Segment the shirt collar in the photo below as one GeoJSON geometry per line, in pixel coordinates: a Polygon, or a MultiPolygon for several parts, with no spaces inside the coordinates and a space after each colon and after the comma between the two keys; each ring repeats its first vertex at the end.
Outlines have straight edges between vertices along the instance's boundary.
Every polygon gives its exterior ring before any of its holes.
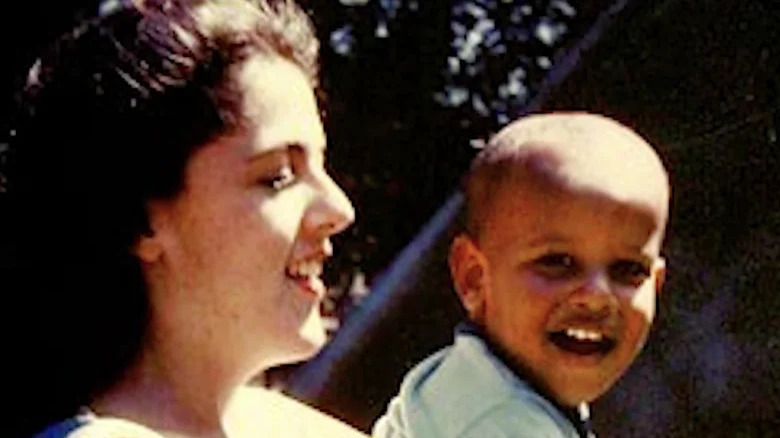
{"type": "Polygon", "coordinates": [[[508,356],[502,348],[491,340],[480,326],[470,320],[466,320],[459,323],[455,328],[455,335],[464,334],[480,337],[493,355],[506,365],[517,377],[525,382],[538,394],[547,400],[557,409],[573,424],[579,435],[583,438],[595,438],[596,436],[592,429],[588,404],[584,403],[577,408],[566,407],[560,404],[540,387],[534,380],[529,378],[508,356]]]}

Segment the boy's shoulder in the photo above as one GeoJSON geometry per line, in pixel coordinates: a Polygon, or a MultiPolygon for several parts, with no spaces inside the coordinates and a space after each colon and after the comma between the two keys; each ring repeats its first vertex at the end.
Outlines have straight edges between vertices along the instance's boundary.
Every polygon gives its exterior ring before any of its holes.
{"type": "Polygon", "coordinates": [[[523,380],[511,371],[499,358],[495,356],[480,337],[470,333],[459,333],[453,345],[438,352],[423,361],[410,371],[405,378],[398,396],[392,402],[386,414],[376,425],[373,436],[392,437],[415,437],[438,436],[449,438],[479,436],[503,436],[522,437],[521,431],[533,431],[532,436],[577,437],[576,432],[570,422],[548,401],[536,392],[523,380]]]}

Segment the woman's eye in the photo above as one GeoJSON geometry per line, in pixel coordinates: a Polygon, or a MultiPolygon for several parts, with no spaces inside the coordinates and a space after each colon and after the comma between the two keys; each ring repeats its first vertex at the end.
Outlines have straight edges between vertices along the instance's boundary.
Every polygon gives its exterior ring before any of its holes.
{"type": "Polygon", "coordinates": [[[637,286],[639,285],[650,276],[650,269],[646,265],[636,261],[628,260],[620,260],[611,264],[608,269],[609,276],[612,280],[626,285],[637,286]]]}
{"type": "Polygon", "coordinates": [[[279,191],[292,184],[295,180],[295,175],[290,166],[284,166],[273,174],[259,179],[259,184],[260,184],[275,191],[279,191]]]}
{"type": "Polygon", "coordinates": [[[533,267],[536,272],[546,277],[555,279],[564,278],[568,278],[576,274],[578,270],[578,264],[574,257],[565,253],[554,253],[541,256],[533,261],[533,267]]]}

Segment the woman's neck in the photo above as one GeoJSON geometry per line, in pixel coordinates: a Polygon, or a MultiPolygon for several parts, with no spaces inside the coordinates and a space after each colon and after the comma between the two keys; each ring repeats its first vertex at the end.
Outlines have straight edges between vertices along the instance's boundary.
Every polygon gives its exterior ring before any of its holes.
{"type": "Polygon", "coordinates": [[[142,424],[169,438],[226,438],[223,425],[224,408],[235,388],[224,377],[214,370],[207,360],[187,354],[165,354],[165,349],[149,347],[119,381],[90,402],[90,408],[99,416],[118,417],[142,424]]]}

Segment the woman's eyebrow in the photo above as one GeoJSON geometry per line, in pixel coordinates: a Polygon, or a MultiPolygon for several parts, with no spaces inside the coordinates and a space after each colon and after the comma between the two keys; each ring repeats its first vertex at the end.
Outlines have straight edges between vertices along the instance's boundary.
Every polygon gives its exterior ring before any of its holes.
{"type": "Polygon", "coordinates": [[[247,158],[247,161],[252,162],[270,156],[277,154],[303,153],[309,151],[312,153],[324,154],[327,149],[326,145],[316,146],[307,145],[303,143],[295,141],[290,142],[280,143],[271,147],[252,154],[247,158]]]}
{"type": "Polygon", "coordinates": [[[267,158],[279,155],[287,155],[296,147],[297,143],[282,143],[277,145],[257,151],[253,151],[247,158],[247,161],[251,163],[258,160],[262,160],[267,158]]]}

